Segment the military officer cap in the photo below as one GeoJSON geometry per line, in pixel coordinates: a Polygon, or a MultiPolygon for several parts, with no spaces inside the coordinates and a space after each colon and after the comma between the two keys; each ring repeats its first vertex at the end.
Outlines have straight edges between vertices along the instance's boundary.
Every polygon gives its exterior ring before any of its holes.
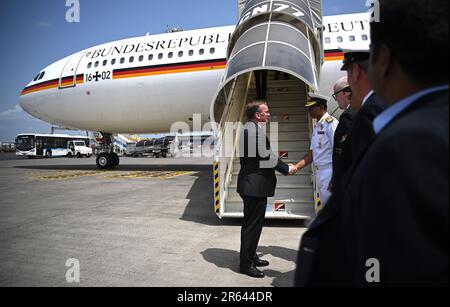
{"type": "Polygon", "coordinates": [[[309,98],[305,106],[306,107],[308,108],[317,105],[322,105],[327,106],[327,103],[329,99],[329,97],[323,95],[312,93],[308,93],[309,98]]]}
{"type": "Polygon", "coordinates": [[[357,43],[353,42],[352,44],[340,46],[339,45],[339,49],[343,51],[344,55],[343,65],[340,71],[347,71],[347,70],[351,64],[359,62],[368,61],[370,56],[370,50],[369,43],[370,42],[366,41],[362,43],[357,43]]]}

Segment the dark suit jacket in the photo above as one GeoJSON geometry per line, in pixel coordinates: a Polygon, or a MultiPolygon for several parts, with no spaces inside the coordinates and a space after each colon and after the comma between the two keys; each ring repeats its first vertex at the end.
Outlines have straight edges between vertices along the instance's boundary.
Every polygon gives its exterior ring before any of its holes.
{"type": "Polygon", "coordinates": [[[369,98],[356,115],[352,124],[350,128],[350,134],[349,138],[351,161],[353,162],[358,161],[367,148],[369,144],[373,142],[375,135],[372,125],[374,120],[380,113],[384,111],[385,107],[384,103],[377,95],[373,94],[369,98]]]}
{"type": "Polygon", "coordinates": [[[372,94],[358,112],[354,115],[353,120],[349,129],[349,135],[346,141],[343,145],[342,161],[339,175],[341,179],[335,181],[333,191],[335,193],[340,193],[346,186],[353,173],[353,170],[369,146],[374,141],[375,135],[372,125],[374,120],[380,113],[384,111],[386,107],[383,101],[377,96],[377,95],[372,94]]]}
{"type": "Polygon", "coordinates": [[[353,111],[349,108],[340,116],[339,123],[335,132],[334,138],[333,157],[333,172],[332,181],[335,185],[342,177],[346,170],[350,167],[351,163],[351,156],[344,153],[344,152],[348,147],[345,146],[349,135],[350,128],[352,124],[354,116],[353,111]]]}
{"type": "Polygon", "coordinates": [[[334,195],[303,237],[300,248],[296,278],[296,286],[353,286],[448,285],[449,198],[448,189],[448,156],[449,152],[448,91],[430,94],[418,100],[400,114],[380,133],[355,168],[347,189],[341,198],[334,195]],[[366,274],[370,267],[366,266],[367,259],[376,258],[380,264],[380,283],[370,284],[366,282],[366,274]]]}
{"type": "Polygon", "coordinates": [[[244,129],[241,133],[240,144],[240,158],[241,168],[238,178],[237,191],[241,196],[258,197],[274,197],[277,180],[275,174],[275,170],[285,175],[289,175],[289,166],[279,159],[271,150],[269,141],[260,127],[255,122],[249,122],[245,124],[244,129]]]}

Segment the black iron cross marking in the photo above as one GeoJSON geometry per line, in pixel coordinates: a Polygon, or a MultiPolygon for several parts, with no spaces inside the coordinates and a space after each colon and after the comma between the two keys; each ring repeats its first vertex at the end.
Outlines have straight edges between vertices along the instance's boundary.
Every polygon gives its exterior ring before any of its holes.
{"type": "Polygon", "coordinates": [[[95,82],[98,82],[98,79],[101,78],[101,74],[99,74],[98,70],[95,75],[93,77],[95,80],[95,82]]]}

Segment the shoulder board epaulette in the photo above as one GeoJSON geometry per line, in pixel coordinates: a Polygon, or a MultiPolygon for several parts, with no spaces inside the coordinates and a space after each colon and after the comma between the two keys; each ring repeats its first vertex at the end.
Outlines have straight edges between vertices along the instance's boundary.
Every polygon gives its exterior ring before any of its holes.
{"type": "Polygon", "coordinates": [[[334,118],[331,116],[326,118],[326,122],[331,123],[334,121],[334,118]]]}

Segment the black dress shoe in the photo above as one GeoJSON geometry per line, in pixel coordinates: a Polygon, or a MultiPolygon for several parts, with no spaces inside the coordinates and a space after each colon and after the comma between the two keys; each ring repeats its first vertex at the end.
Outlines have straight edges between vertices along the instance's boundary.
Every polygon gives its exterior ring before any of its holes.
{"type": "Polygon", "coordinates": [[[243,274],[247,275],[251,277],[258,278],[263,278],[265,275],[262,271],[258,270],[255,266],[251,266],[251,267],[244,269],[241,268],[240,271],[243,274]]]}
{"type": "Polygon", "coordinates": [[[269,261],[260,259],[258,259],[254,261],[254,265],[257,267],[264,267],[269,265],[269,261]]]}

